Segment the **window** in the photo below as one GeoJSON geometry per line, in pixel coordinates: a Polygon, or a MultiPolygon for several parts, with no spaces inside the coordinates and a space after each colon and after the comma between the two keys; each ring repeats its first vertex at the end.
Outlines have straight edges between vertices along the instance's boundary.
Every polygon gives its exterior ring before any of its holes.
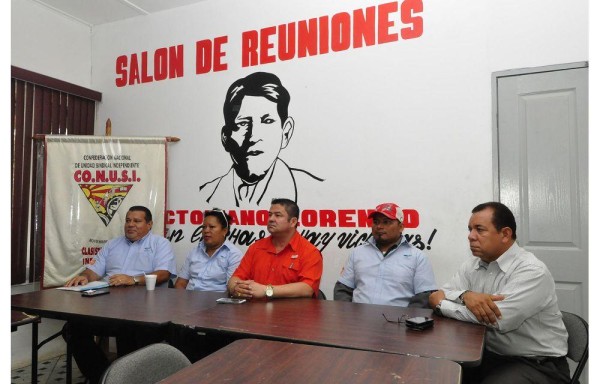
{"type": "Polygon", "coordinates": [[[35,159],[36,139],[48,134],[81,135],[94,135],[95,107],[96,102],[101,100],[101,93],[13,66],[11,70],[12,83],[11,94],[11,159],[11,284],[39,281],[41,270],[41,260],[36,260],[34,256],[41,254],[34,243],[35,233],[41,234],[41,228],[35,223],[34,208],[36,202],[34,198],[36,189],[43,187],[36,184],[37,165],[35,159]]]}

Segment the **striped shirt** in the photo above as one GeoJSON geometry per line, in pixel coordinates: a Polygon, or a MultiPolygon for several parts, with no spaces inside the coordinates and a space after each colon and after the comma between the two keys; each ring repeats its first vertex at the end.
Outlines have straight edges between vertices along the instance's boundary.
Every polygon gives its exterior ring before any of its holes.
{"type": "Polygon", "coordinates": [[[546,265],[531,253],[520,247],[515,243],[495,261],[488,264],[476,257],[464,263],[450,281],[442,287],[447,299],[442,301],[441,310],[443,315],[460,320],[478,323],[476,317],[463,305],[459,304],[459,296],[466,290],[482,293],[505,295],[505,300],[495,302],[501,312],[502,318],[494,325],[490,325],[486,334],[486,348],[490,351],[501,355],[522,356],[547,356],[552,357],[565,356],[567,352],[567,334],[558,305],[554,281],[546,265]]]}

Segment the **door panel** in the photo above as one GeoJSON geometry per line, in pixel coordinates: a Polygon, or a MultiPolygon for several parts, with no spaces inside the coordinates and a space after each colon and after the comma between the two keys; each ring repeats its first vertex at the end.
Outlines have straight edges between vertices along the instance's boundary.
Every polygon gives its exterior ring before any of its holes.
{"type": "Polygon", "coordinates": [[[515,214],[517,221],[517,234],[519,244],[533,253],[547,265],[555,279],[560,308],[588,319],[588,78],[588,68],[580,68],[501,76],[497,77],[497,153],[499,200],[508,206],[515,214]]]}

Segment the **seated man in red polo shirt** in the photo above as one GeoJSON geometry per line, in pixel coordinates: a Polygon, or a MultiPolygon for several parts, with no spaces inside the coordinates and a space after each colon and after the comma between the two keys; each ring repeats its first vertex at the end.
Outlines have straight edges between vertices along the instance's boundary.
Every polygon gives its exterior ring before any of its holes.
{"type": "Polygon", "coordinates": [[[231,296],[238,298],[260,299],[265,298],[282,298],[317,297],[323,268],[323,259],[319,250],[297,232],[298,220],[300,211],[296,203],[290,199],[272,199],[267,229],[271,236],[259,240],[250,246],[238,267],[228,282],[228,290],[231,296]]]}

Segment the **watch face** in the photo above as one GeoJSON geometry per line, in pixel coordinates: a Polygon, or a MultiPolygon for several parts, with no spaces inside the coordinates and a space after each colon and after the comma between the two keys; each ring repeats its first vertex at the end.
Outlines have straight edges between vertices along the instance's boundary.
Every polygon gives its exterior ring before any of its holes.
{"type": "Polygon", "coordinates": [[[270,297],[273,296],[273,288],[270,286],[269,285],[266,289],[266,296],[270,297]]]}

